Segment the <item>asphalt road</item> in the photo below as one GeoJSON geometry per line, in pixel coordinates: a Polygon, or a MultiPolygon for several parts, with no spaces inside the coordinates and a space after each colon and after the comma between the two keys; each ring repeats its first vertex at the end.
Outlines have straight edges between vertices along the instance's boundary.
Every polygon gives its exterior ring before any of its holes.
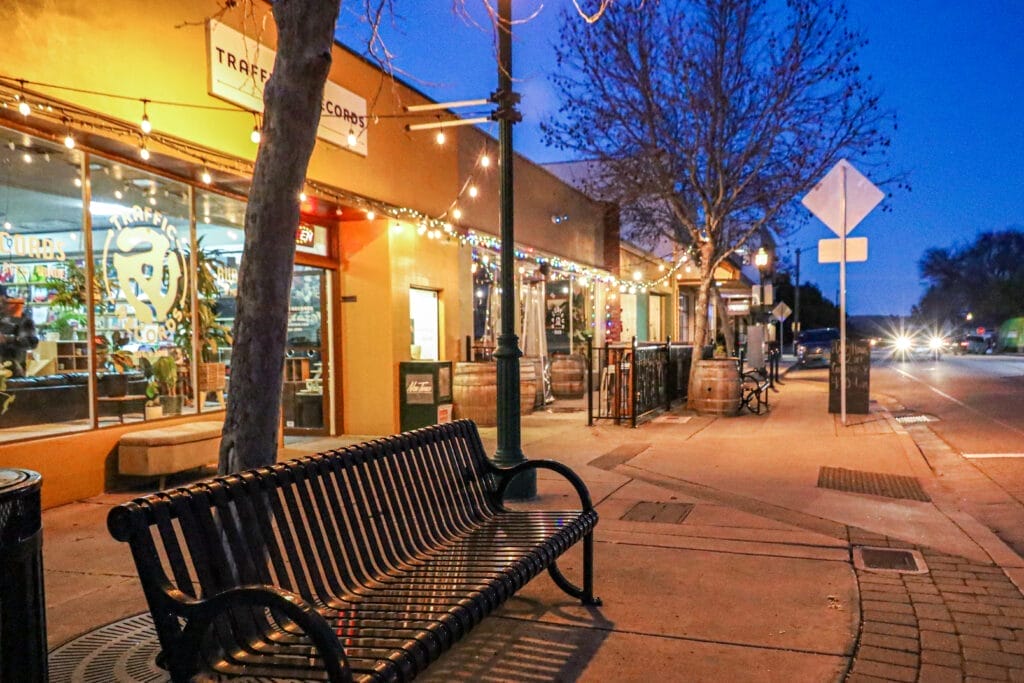
{"type": "Polygon", "coordinates": [[[972,356],[944,356],[940,361],[924,360],[904,362],[872,358],[871,390],[872,396],[883,396],[903,407],[895,415],[930,420],[906,424],[933,468],[961,493],[966,507],[1024,557],[1024,356],[972,356]],[[923,430],[927,430],[939,438],[930,440],[923,430]]]}
{"type": "Polygon", "coordinates": [[[872,391],[893,396],[908,410],[938,418],[930,427],[957,451],[967,457],[990,456],[1017,457],[1024,468],[1024,356],[947,356],[938,361],[924,360],[908,362],[873,362],[872,391]]]}

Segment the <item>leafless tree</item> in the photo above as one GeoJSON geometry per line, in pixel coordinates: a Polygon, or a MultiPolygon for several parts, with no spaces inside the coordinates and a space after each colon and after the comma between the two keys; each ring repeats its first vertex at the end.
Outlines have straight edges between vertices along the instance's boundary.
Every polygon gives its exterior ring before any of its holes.
{"type": "Polygon", "coordinates": [[[275,462],[289,300],[295,251],[294,235],[300,218],[300,200],[320,118],[322,95],[332,57],[333,31],[340,7],[339,0],[275,0],[271,8],[277,26],[278,44],[273,71],[264,92],[263,138],[256,159],[245,220],[245,242],[240,265],[231,378],[231,399],[228,403],[218,471],[225,473],[275,462]]]}
{"type": "Polygon", "coordinates": [[[795,220],[798,199],[844,156],[874,171],[883,161],[894,116],[882,108],[869,80],[862,74],[856,57],[865,40],[846,27],[847,13],[842,3],[828,0],[660,0],[639,7],[618,2],[607,8],[601,22],[587,26],[566,15],[556,49],[559,69],[554,79],[563,101],[558,118],[545,127],[546,141],[592,163],[588,188],[598,196],[619,202],[634,238],[646,245],[665,237],[691,251],[700,270],[694,348],[701,349],[707,341],[707,310],[715,269],[740,248],[758,245],[764,235],[782,236],[795,220]]]}

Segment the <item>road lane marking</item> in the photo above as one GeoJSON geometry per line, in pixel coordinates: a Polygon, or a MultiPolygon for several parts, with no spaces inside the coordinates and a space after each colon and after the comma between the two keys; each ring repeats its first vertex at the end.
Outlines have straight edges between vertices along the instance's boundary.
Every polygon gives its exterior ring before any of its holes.
{"type": "Polygon", "coordinates": [[[958,405],[964,409],[980,416],[992,422],[1019,434],[1024,434],[1024,431],[1011,424],[997,418],[993,418],[982,411],[967,404],[943,392],[922,379],[914,375],[899,368],[891,368],[911,380],[920,383],[942,397],[958,405]]]}
{"type": "Polygon", "coordinates": [[[984,459],[1007,458],[1024,458],[1024,453],[974,453],[976,454],[963,453],[962,456],[969,459],[984,459]]]}

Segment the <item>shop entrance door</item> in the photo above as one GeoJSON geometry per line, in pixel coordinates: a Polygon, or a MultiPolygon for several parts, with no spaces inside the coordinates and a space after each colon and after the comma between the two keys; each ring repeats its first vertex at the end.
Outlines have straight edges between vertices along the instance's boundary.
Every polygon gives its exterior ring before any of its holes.
{"type": "Polygon", "coordinates": [[[285,432],[295,434],[327,434],[331,384],[330,380],[327,326],[328,278],[324,269],[296,264],[293,276],[289,309],[282,403],[285,432]]]}

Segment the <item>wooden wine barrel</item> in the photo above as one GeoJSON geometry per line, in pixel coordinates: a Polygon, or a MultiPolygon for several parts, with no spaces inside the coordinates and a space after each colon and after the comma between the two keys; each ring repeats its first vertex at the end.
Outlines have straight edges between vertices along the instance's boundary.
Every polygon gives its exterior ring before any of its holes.
{"type": "Polygon", "coordinates": [[[521,415],[527,415],[532,413],[537,402],[537,387],[539,382],[537,372],[537,365],[534,358],[522,357],[520,361],[520,405],[521,415]]]}
{"type": "Polygon", "coordinates": [[[497,393],[497,377],[496,362],[456,362],[452,386],[455,418],[460,419],[471,419],[479,426],[486,427],[495,426],[497,421],[496,401],[497,393]]]}
{"type": "Polygon", "coordinates": [[[584,396],[586,384],[585,382],[586,362],[582,356],[577,354],[569,355],[557,354],[551,364],[551,375],[552,393],[557,398],[580,398],[584,396]]]}
{"type": "Polygon", "coordinates": [[[698,360],[694,383],[695,399],[694,407],[702,414],[725,415],[731,416],[737,414],[741,403],[741,383],[736,358],[698,360]]]}

